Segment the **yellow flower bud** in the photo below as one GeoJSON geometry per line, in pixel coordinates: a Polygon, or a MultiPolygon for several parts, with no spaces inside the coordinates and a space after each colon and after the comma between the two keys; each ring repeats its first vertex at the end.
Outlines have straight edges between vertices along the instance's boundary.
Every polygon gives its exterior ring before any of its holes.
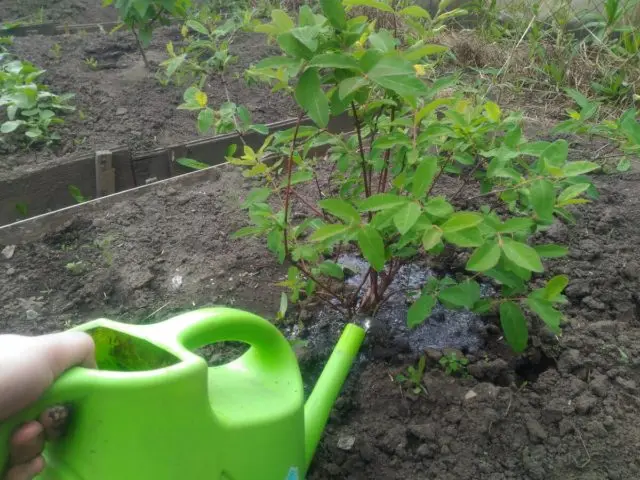
{"type": "Polygon", "coordinates": [[[425,76],[426,74],[426,69],[424,65],[418,64],[413,65],[413,66],[417,76],[425,76]]]}

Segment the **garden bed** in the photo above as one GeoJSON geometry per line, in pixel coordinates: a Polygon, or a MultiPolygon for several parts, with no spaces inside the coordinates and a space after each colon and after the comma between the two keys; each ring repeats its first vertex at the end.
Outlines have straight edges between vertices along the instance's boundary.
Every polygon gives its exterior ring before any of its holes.
{"type": "MultiPolygon", "coordinates": [[[[73,101],[77,111],[65,116],[65,124],[57,128],[62,136],[60,144],[51,148],[26,150],[20,148],[4,153],[0,162],[0,178],[15,178],[27,171],[53,164],[66,162],[84,153],[126,145],[133,155],[156,148],[198,138],[194,114],[175,108],[184,101],[182,96],[186,86],[162,85],[144,65],[131,34],[122,30],[112,34],[95,32],[48,36],[36,35],[15,38],[12,50],[19,58],[30,61],[47,72],[43,78],[54,93],[75,93],[73,101]],[[96,62],[93,66],[86,63],[89,58],[96,62]]],[[[291,101],[281,95],[269,93],[269,88],[247,86],[242,77],[234,79],[234,73],[243,71],[247,66],[274,52],[259,35],[239,33],[231,47],[231,53],[238,56],[238,63],[234,65],[227,81],[231,98],[249,109],[256,122],[269,123],[292,117],[293,107],[291,101]]],[[[154,69],[167,58],[166,45],[169,41],[180,42],[181,36],[178,27],[167,27],[156,31],[147,55],[154,69]]],[[[227,100],[222,84],[214,78],[205,88],[211,106],[216,107],[227,100]]]]}
{"type": "MultiPolygon", "coordinates": [[[[551,273],[567,273],[573,279],[568,289],[567,324],[561,338],[537,329],[526,356],[518,359],[504,344],[494,320],[486,320],[477,335],[479,350],[463,348],[470,362],[463,379],[445,375],[438,361],[444,350],[428,348],[423,392],[415,395],[407,385],[394,381],[395,376],[417,360],[421,352],[412,349],[413,333],[371,328],[360,359],[336,408],[315,460],[309,479],[627,479],[639,477],[640,467],[636,453],[640,434],[640,393],[637,367],[640,361],[640,325],[637,313],[640,263],[636,246],[640,239],[639,173],[621,176],[601,176],[596,180],[602,199],[580,211],[580,226],[557,225],[546,234],[550,240],[571,245],[571,255],[551,268],[551,273]]],[[[274,319],[281,291],[275,284],[285,276],[286,267],[278,267],[261,243],[250,239],[230,240],[229,235],[247,222],[238,207],[251,184],[230,166],[224,166],[163,182],[106,202],[103,209],[97,202],[83,215],[81,205],[69,221],[37,240],[20,242],[17,227],[5,227],[3,238],[14,238],[17,245],[10,259],[1,256],[0,332],[42,333],[57,330],[101,316],[125,322],[156,322],[188,309],[211,305],[235,306],[274,319]]],[[[312,381],[336,338],[340,322],[317,306],[308,305],[289,320],[304,325],[295,338],[309,341],[296,347],[307,379],[312,381]]],[[[589,155],[590,145],[574,143],[574,156],[589,155]]],[[[437,314],[426,323],[452,321],[445,315],[437,314]]],[[[456,268],[452,265],[427,265],[436,268],[456,268]]],[[[289,334],[297,329],[282,325],[289,334]]],[[[397,316],[405,315],[400,305],[397,316]]]]}
{"type": "Polygon", "coordinates": [[[117,12],[113,7],[103,8],[100,1],[74,0],[26,0],[24,1],[5,1],[0,4],[0,21],[6,24],[17,22],[33,24],[38,23],[82,24],[117,21],[117,12]]]}

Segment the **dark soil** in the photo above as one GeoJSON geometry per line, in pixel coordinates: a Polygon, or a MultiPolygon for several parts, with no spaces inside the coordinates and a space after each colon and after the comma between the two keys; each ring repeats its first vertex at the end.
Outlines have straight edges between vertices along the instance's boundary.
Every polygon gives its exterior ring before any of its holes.
{"type": "Polygon", "coordinates": [[[112,7],[102,8],[102,0],[24,0],[20,1],[10,0],[3,0],[0,4],[0,23],[9,23],[19,21],[23,23],[54,23],[70,25],[117,21],[117,11],[112,7]]]}
{"type": "MultiPolygon", "coordinates": [[[[308,479],[635,479],[640,475],[637,450],[640,445],[640,325],[638,318],[640,215],[640,174],[634,173],[622,176],[603,176],[596,179],[602,196],[599,201],[578,211],[580,217],[578,226],[559,224],[546,234],[547,238],[571,245],[571,257],[550,267],[550,273],[568,273],[573,279],[567,291],[569,302],[563,336],[555,338],[534,321],[532,343],[526,354],[518,358],[509,353],[494,322],[489,319],[478,336],[483,346],[465,354],[470,363],[462,376],[446,376],[437,360],[448,348],[426,349],[427,363],[420,394],[413,393],[412,386],[394,379],[420,356],[407,344],[370,332],[360,358],[335,409],[308,479]]],[[[223,166],[208,182],[181,192],[177,180],[91,216],[78,215],[71,223],[38,241],[18,244],[11,259],[1,261],[0,332],[44,333],[103,316],[125,322],[158,322],[186,309],[215,304],[240,307],[272,319],[278,308],[279,290],[274,284],[283,278],[285,269],[277,266],[261,244],[250,239],[230,240],[228,235],[246,222],[237,208],[249,183],[238,173],[223,166]]],[[[326,322],[326,315],[310,305],[298,312],[303,326],[297,338],[312,341],[297,349],[308,381],[312,383],[328,353],[325,347],[336,342],[340,324],[326,322]]]]}
{"type": "MultiPolygon", "coordinates": [[[[112,34],[92,33],[52,36],[30,36],[15,39],[13,49],[20,58],[30,61],[47,71],[44,79],[54,93],[74,93],[77,111],[65,117],[66,123],[59,128],[62,138],[61,143],[53,148],[30,150],[19,149],[2,155],[0,162],[0,176],[9,177],[23,174],[25,169],[36,168],[55,162],[63,162],[80,154],[122,145],[127,145],[133,154],[198,138],[194,113],[175,109],[183,101],[182,96],[187,86],[162,86],[153,73],[146,69],[131,34],[121,31],[112,34]],[[98,62],[95,68],[85,63],[88,58],[98,62]]],[[[247,86],[242,77],[236,78],[235,74],[268,55],[274,53],[273,47],[266,46],[262,34],[238,34],[231,48],[231,53],[239,58],[228,75],[227,83],[232,101],[246,106],[252,113],[255,122],[268,123],[288,118],[295,114],[293,102],[281,95],[271,94],[267,86],[247,86]]],[[[170,40],[177,44],[182,40],[178,28],[167,27],[156,32],[147,55],[154,71],[167,58],[166,45],[170,40]]],[[[227,100],[224,89],[219,79],[212,79],[205,89],[211,106],[215,108],[227,100]]]]}

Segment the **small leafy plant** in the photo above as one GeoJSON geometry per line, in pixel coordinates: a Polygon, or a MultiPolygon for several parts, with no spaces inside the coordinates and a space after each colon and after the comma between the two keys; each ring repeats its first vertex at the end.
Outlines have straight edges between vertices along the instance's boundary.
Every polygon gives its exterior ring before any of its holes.
{"type": "Polygon", "coordinates": [[[569,279],[561,275],[543,283],[535,277],[545,272],[542,259],[566,255],[567,248],[555,244],[534,245],[533,237],[553,224],[556,216],[571,220],[570,206],[588,202],[583,196],[592,185],[584,175],[599,168],[598,163],[568,160],[568,144],[565,140],[530,142],[523,135],[520,115],[506,114],[493,102],[479,102],[458,94],[442,95],[443,88],[456,84],[454,78],[429,78],[428,73],[446,47],[424,41],[432,36],[434,20],[421,6],[394,7],[382,1],[356,0],[322,0],[322,15],[301,6],[297,22],[281,9],[272,11],[272,22],[259,29],[281,48],[282,55],[263,60],[248,72],[255,79],[292,94],[300,108],[297,127],[268,136],[259,151],[246,146],[240,156],[229,157],[229,162],[244,167],[244,176],[262,181],[243,201],[252,224],[236,233],[263,237],[279,262],[289,262],[288,278],[281,284],[289,288],[292,303],[310,294],[350,317],[357,312],[374,312],[389,296],[389,287],[403,265],[425,255],[432,262],[452,251],[461,251],[467,258],[465,269],[448,278],[429,280],[408,312],[408,325],[413,328],[425,320],[438,302],[450,308],[499,313],[506,340],[517,351],[524,351],[528,342],[528,323],[523,309],[535,314],[554,332],[559,334],[562,316],[556,305],[566,302],[562,293],[569,279]],[[357,251],[370,265],[358,288],[346,289],[343,267],[335,260],[341,252],[357,251]],[[367,6],[393,15],[397,22],[394,30],[380,29],[366,15],[348,16],[355,6],[367,6]],[[327,130],[331,117],[348,114],[354,123],[351,135],[333,134],[327,130]],[[310,152],[320,145],[330,150],[325,159],[318,159],[310,152]],[[481,281],[497,286],[494,297],[482,292],[481,281]],[[301,126],[304,113],[313,120],[315,126],[301,126]],[[294,207],[305,213],[302,217],[293,214],[294,207]]]}
{"type": "Polygon", "coordinates": [[[417,395],[421,393],[427,393],[426,389],[422,383],[423,378],[426,366],[426,356],[421,356],[416,367],[410,366],[407,367],[405,374],[398,374],[395,378],[396,381],[404,384],[409,384],[413,393],[417,395]]]}
{"type": "Polygon", "coordinates": [[[102,0],[103,7],[114,5],[117,10],[122,20],[123,24],[127,26],[133,34],[146,67],[150,68],[148,60],[146,56],[145,49],[151,41],[153,30],[157,25],[168,25],[172,17],[185,17],[188,8],[191,4],[190,0],[102,0]]]}
{"type": "Polygon", "coordinates": [[[467,375],[467,366],[469,362],[467,358],[463,357],[460,359],[454,351],[440,357],[439,363],[443,368],[447,375],[467,375]]]}
{"type": "Polygon", "coordinates": [[[45,71],[37,68],[33,64],[16,59],[7,53],[0,53],[0,123],[0,143],[8,144],[17,143],[25,143],[29,146],[38,143],[44,143],[48,145],[60,139],[59,134],[50,130],[53,125],[64,123],[58,114],[75,110],[68,102],[74,96],[70,94],[57,95],[49,91],[39,80],[45,71]]]}

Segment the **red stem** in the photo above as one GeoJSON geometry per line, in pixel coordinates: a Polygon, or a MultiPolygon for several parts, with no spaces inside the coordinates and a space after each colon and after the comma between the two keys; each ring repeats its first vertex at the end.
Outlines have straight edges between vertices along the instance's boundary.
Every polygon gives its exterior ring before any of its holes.
{"type": "Polygon", "coordinates": [[[284,240],[285,256],[289,257],[288,234],[288,219],[289,207],[291,192],[291,182],[293,163],[293,158],[300,126],[303,116],[303,112],[300,112],[297,121],[292,142],[290,153],[287,165],[287,187],[285,192],[284,219],[284,240]]]}

